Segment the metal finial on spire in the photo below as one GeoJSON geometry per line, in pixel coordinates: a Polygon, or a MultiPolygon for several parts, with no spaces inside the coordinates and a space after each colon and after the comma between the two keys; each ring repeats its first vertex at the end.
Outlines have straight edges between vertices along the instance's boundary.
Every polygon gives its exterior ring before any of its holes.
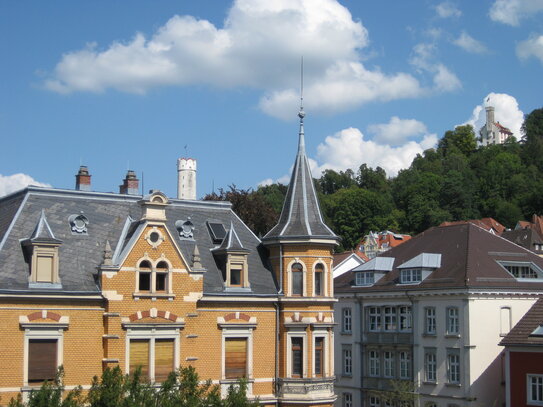
{"type": "Polygon", "coordinates": [[[303,118],[305,117],[305,113],[303,109],[303,62],[303,55],[301,58],[301,76],[300,95],[300,107],[298,115],[301,121],[302,124],[303,122],[303,118]]]}

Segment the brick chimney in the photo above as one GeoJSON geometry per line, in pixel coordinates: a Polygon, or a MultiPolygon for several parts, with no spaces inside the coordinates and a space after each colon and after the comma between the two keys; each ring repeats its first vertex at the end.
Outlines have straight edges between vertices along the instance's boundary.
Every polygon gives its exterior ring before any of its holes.
{"type": "Polygon", "coordinates": [[[119,186],[119,193],[122,194],[135,195],[139,195],[139,181],[137,177],[135,172],[129,169],[128,171],[122,185],[119,186]]]}
{"type": "Polygon", "coordinates": [[[77,190],[86,191],[90,191],[91,189],[91,176],[89,173],[87,166],[80,166],[79,170],[75,177],[76,177],[76,182],[75,189],[77,190]]]}

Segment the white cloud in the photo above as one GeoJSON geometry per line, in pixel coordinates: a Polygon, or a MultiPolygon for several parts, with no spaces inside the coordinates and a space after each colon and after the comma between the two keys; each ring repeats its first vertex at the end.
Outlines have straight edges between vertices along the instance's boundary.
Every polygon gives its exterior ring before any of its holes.
{"type": "Polygon", "coordinates": [[[486,115],[485,106],[493,106],[495,109],[495,120],[500,122],[504,126],[509,128],[513,133],[517,140],[522,136],[520,131],[524,118],[524,114],[519,108],[517,100],[514,97],[507,94],[497,93],[490,93],[484,98],[482,103],[474,108],[471,118],[464,124],[472,124],[477,135],[480,129],[486,122],[486,115]]]}
{"type": "Polygon", "coordinates": [[[393,116],[388,123],[376,124],[368,126],[368,132],[375,135],[373,139],[376,142],[387,144],[392,146],[396,146],[404,143],[407,139],[423,135],[428,132],[424,123],[414,119],[401,119],[397,116],[393,116]]]}
{"type": "Polygon", "coordinates": [[[453,3],[449,1],[445,1],[435,6],[435,9],[438,16],[442,18],[456,17],[460,17],[462,14],[461,10],[453,3]]]}
{"type": "Polygon", "coordinates": [[[488,52],[487,47],[481,42],[475,39],[468,34],[464,30],[457,39],[453,39],[452,43],[458,46],[466,51],[470,53],[483,54],[488,52]]]}
{"type": "Polygon", "coordinates": [[[409,167],[416,155],[427,149],[435,146],[437,142],[437,136],[433,134],[426,134],[420,142],[410,141],[400,146],[394,147],[387,144],[381,144],[372,140],[366,140],[362,132],[355,128],[347,128],[331,136],[326,137],[324,143],[319,144],[317,149],[319,160],[323,164],[319,166],[316,175],[326,169],[332,169],[336,171],[343,170],[350,168],[356,171],[360,165],[364,163],[373,168],[379,166],[386,170],[388,176],[394,176],[402,169],[409,167]]]}
{"type": "Polygon", "coordinates": [[[534,57],[540,60],[541,63],[543,63],[543,34],[538,36],[533,36],[526,40],[521,42],[517,45],[516,50],[517,56],[521,59],[527,59],[531,57],[534,57]]]}
{"type": "Polygon", "coordinates": [[[355,21],[347,8],[335,0],[235,0],[227,15],[223,26],[219,27],[206,20],[188,16],[174,16],[150,37],[138,32],[130,41],[117,41],[103,49],[92,43],[84,48],[64,54],[44,84],[50,90],[61,93],[82,92],[103,92],[109,89],[140,94],[161,86],[181,86],[191,84],[203,84],[225,88],[244,86],[256,88],[264,92],[259,104],[266,113],[283,118],[292,117],[298,103],[300,55],[304,56],[304,71],[307,107],[313,111],[334,112],[354,108],[365,102],[417,97],[428,93],[414,76],[403,72],[385,72],[378,68],[369,69],[363,65],[361,51],[369,42],[367,30],[360,21],[355,21]]]}
{"type": "Polygon", "coordinates": [[[5,176],[0,173],[0,196],[3,196],[24,188],[30,185],[45,187],[50,187],[51,185],[44,183],[39,182],[35,180],[30,176],[26,174],[20,173],[9,175],[5,176]]]}
{"type": "Polygon", "coordinates": [[[537,14],[539,12],[543,11],[543,0],[496,0],[489,10],[489,15],[492,20],[513,26],[518,26],[521,19],[537,14]]]}
{"type": "Polygon", "coordinates": [[[410,63],[421,72],[428,72],[434,75],[433,80],[434,85],[433,90],[439,92],[450,92],[455,91],[461,88],[462,84],[458,77],[443,64],[437,61],[436,55],[437,49],[435,43],[418,43],[413,49],[413,54],[410,60],[410,63]]]}

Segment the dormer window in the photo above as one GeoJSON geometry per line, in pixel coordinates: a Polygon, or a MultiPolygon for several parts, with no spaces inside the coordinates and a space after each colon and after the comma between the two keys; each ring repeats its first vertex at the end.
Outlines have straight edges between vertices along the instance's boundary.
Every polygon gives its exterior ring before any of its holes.
{"type": "Polygon", "coordinates": [[[526,280],[543,279],[543,271],[533,263],[521,262],[498,262],[503,267],[514,277],[519,280],[526,280]]]}
{"type": "Polygon", "coordinates": [[[422,280],[422,270],[420,269],[403,269],[402,271],[401,269],[400,282],[403,284],[413,284],[420,283],[422,280]]]}
{"type": "MultiPolygon", "coordinates": [[[[231,223],[230,228],[224,237],[220,246],[211,250],[221,266],[224,282],[226,288],[238,288],[249,289],[248,260],[249,250],[245,249],[234,228],[233,223],[231,223]]],[[[214,230],[210,228],[210,231],[214,230]]]]}
{"type": "Polygon", "coordinates": [[[355,278],[355,284],[358,286],[365,286],[374,284],[375,280],[373,271],[368,271],[366,272],[357,272],[355,278]]]}
{"type": "Polygon", "coordinates": [[[243,285],[243,264],[239,263],[234,263],[230,265],[230,272],[229,285],[232,287],[242,287],[243,285]]]}

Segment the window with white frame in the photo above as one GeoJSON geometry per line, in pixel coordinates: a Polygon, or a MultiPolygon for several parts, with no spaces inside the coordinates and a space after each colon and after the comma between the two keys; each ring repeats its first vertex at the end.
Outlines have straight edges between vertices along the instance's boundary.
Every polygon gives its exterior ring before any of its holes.
{"type": "Polygon", "coordinates": [[[291,278],[292,282],[291,287],[291,295],[296,296],[303,296],[304,286],[303,282],[304,278],[303,267],[301,263],[294,263],[291,267],[291,278]]]}
{"type": "Polygon", "coordinates": [[[387,331],[394,331],[397,329],[396,320],[396,307],[389,306],[385,306],[384,309],[384,329],[387,331]]]}
{"type": "Polygon", "coordinates": [[[176,370],[175,361],[175,338],[159,338],[153,337],[145,339],[131,339],[129,349],[129,373],[133,374],[139,367],[142,377],[153,382],[161,382],[167,379],[170,372],[176,370]]]}
{"type": "Polygon", "coordinates": [[[314,345],[313,349],[314,353],[313,362],[314,369],[313,369],[315,377],[321,377],[325,376],[326,366],[326,340],[325,336],[316,336],[314,339],[314,345]]]}
{"type": "Polygon", "coordinates": [[[436,378],[437,362],[436,357],[436,353],[435,349],[425,349],[425,357],[424,361],[425,373],[425,381],[428,382],[434,383],[437,381],[436,378]]]}
{"type": "Polygon", "coordinates": [[[374,396],[370,396],[369,399],[369,407],[380,407],[381,405],[379,397],[374,396]]]}
{"type": "Polygon", "coordinates": [[[457,307],[450,307],[446,309],[447,317],[447,334],[454,335],[460,334],[459,333],[459,311],[457,307]]]}
{"type": "Polygon", "coordinates": [[[384,351],[383,354],[383,363],[384,367],[383,372],[383,376],[386,377],[390,378],[394,377],[394,353],[390,351],[384,351]]]}
{"type": "Polygon", "coordinates": [[[357,272],[355,278],[355,284],[358,286],[370,285],[374,284],[374,272],[357,272]]]}
{"type": "Polygon", "coordinates": [[[304,337],[291,337],[291,377],[303,377],[304,369],[304,337]]]}
{"type": "Polygon", "coordinates": [[[401,351],[399,354],[400,364],[400,379],[409,379],[411,375],[411,357],[410,352],[405,351],[401,351]]]}
{"type": "Polygon", "coordinates": [[[532,264],[507,264],[502,264],[502,266],[514,277],[518,279],[537,279],[541,277],[532,264]]]}
{"type": "Polygon", "coordinates": [[[411,307],[409,306],[400,306],[399,309],[399,325],[400,331],[410,331],[412,327],[412,316],[411,307]]]}
{"type": "Polygon", "coordinates": [[[431,335],[435,335],[436,333],[436,312],[435,307],[426,307],[425,310],[425,333],[431,335]]]}
{"type": "Polygon", "coordinates": [[[25,330],[24,338],[25,342],[24,347],[24,361],[23,382],[25,386],[40,386],[43,382],[55,380],[57,370],[63,363],[63,336],[64,332],[68,327],[68,317],[62,317],[61,322],[54,324],[26,323],[21,323],[21,327],[25,330]]]}
{"type": "Polygon", "coordinates": [[[342,354],[343,358],[342,357],[343,366],[342,364],[343,370],[343,375],[350,376],[352,375],[352,350],[349,346],[348,348],[343,348],[342,354]]]}
{"type": "Polygon", "coordinates": [[[458,349],[448,349],[447,354],[447,374],[448,382],[452,384],[460,384],[460,357],[458,349]]]}
{"type": "Polygon", "coordinates": [[[500,308],[500,336],[504,336],[508,334],[511,329],[511,307],[507,306],[505,306],[500,308]]]}
{"type": "Polygon", "coordinates": [[[324,286],[325,278],[324,280],[325,273],[325,269],[323,263],[319,263],[315,265],[314,272],[314,295],[317,296],[323,296],[324,294],[324,286]]]}
{"type": "Polygon", "coordinates": [[[171,292],[171,282],[170,284],[171,275],[167,261],[159,261],[154,268],[150,260],[143,260],[139,262],[137,269],[137,283],[136,292],[139,294],[167,294],[171,292]]]}
{"type": "Polygon", "coordinates": [[[533,374],[527,374],[527,403],[535,405],[543,405],[543,375],[533,374]]]}
{"type": "Polygon", "coordinates": [[[378,351],[374,350],[370,350],[369,353],[369,376],[376,377],[380,376],[380,356],[378,351]]]}
{"type": "Polygon", "coordinates": [[[352,393],[349,393],[347,392],[342,394],[343,396],[343,407],[353,407],[353,402],[352,393]]]}
{"type": "Polygon", "coordinates": [[[403,284],[409,284],[420,283],[422,280],[422,274],[421,269],[402,269],[400,275],[400,282],[403,284]]]}
{"type": "Polygon", "coordinates": [[[342,311],[342,333],[351,333],[352,331],[352,313],[351,308],[343,308],[342,311]]]}
{"type": "Polygon", "coordinates": [[[374,332],[380,331],[381,327],[381,311],[380,307],[369,307],[368,310],[368,327],[369,331],[374,332]]]}

